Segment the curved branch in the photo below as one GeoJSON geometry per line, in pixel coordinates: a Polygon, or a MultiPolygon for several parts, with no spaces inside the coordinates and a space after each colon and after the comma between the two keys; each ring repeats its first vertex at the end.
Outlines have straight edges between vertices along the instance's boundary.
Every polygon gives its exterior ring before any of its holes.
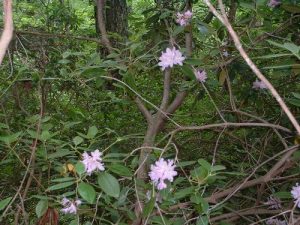
{"type": "Polygon", "coordinates": [[[4,28],[0,41],[0,66],[6,53],[6,51],[13,36],[13,25],[12,0],[5,0],[3,1],[4,17],[4,28]]]}

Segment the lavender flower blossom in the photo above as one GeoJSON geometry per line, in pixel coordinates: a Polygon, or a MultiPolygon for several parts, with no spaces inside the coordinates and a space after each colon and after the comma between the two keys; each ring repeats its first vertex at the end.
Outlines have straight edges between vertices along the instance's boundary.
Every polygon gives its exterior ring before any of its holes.
{"type": "Polygon", "coordinates": [[[300,187],[298,183],[295,184],[297,185],[293,187],[291,193],[293,197],[295,200],[295,204],[297,204],[297,205],[300,209],[300,187]]]}
{"type": "Polygon", "coordinates": [[[194,73],[196,77],[197,80],[203,83],[205,82],[207,78],[207,74],[205,70],[202,70],[200,69],[194,72],[194,73]]]}
{"type": "Polygon", "coordinates": [[[270,0],[268,4],[267,4],[270,8],[274,8],[282,3],[281,2],[280,0],[270,0]]]}
{"type": "Polygon", "coordinates": [[[76,202],[71,201],[68,199],[64,197],[65,198],[63,198],[61,203],[64,207],[61,211],[66,214],[76,214],[77,212],[77,207],[83,203],[79,200],[74,201],[76,202]]]}
{"type": "Polygon", "coordinates": [[[281,204],[280,199],[279,199],[276,197],[271,196],[267,199],[269,200],[263,204],[266,205],[270,206],[267,208],[272,209],[280,209],[282,208],[281,204]]]}
{"type": "Polygon", "coordinates": [[[272,219],[268,219],[266,222],[267,225],[287,225],[286,221],[277,219],[270,218],[272,219]]]}
{"type": "Polygon", "coordinates": [[[222,53],[223,56],[227,58],[228,56],[229,58],[229,53],[225,50],[223,50],[222,53]]]}
{"type": "Polygon", "coordinates": [[[189,10],[183,13],[183,14],[178,12],[176,16],[177,16],[176,22],[179,24],[181,25],[179,26],[184,26],[188,25],[189,21],[192,17],[193,13],[189,10]]]}
{"type": "Polygon", "coordinates": [[[162,52],[162,54],[160,58],[159,57],[160,62],[157,64],[162,67],[162,70],[164,70],[168,67],[172,67],[171,68],[175,65],[180,65],[182,66],[185,59],[185,57],[183,57],[182,53],[174,47],[172,49],[168,48],[167,47],[166,52],[162,52]]]}
{"type": "Polygon", "coordinates": [[[152,181],[156,186],[158,190],[166,189],[167,185],[165,182],[167,180],[171,182],[173,181],[174,176],[178,175],[176,174],[178,173],[174,170],[175,168],[174,162],[173,160],[169,160],[167,161],[162,158],[155,162],[155,165],[151,165],[151,170],[149,173],[149,175],[152,181]]]}
{"type": "Polygon", "coordinates": [[[93,171],[98,170],[103,171],[105,170],[104,165],[102,162],[102,158],[100,156],[103,154],[97,149],[93,152],[91,152],[91,155],[85,152],[83,154],[83,158],[82,163],[84,164],[86,173],[90,176],[91,175],[93,171]]]}
{"type": "Polygon", "coordinates": [[[257,90],[260,89],[267,89],[267,88],[266,84],[262,81],[255,80],[257,81],[253,82],[253,84],[252,88],[257,90]]]}

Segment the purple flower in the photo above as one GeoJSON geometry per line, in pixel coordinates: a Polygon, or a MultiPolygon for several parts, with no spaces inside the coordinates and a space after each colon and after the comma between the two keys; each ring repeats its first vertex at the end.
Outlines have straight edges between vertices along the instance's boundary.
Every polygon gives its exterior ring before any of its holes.
{"type": "Polygon", "coordinates": [[[287,225],[286,221],[277,219],[270,218],[272,219],[268,219],[266,222],[267,225],[287,225]]]}
{"type": "Polygon", "coordinates": [[[102,162],[102,158],[100,157],[102,154],[98,149],[93,152],[91,152],[91,155],[85,152],[83,154],[83,158],[82,163],[83,163],[85,167],[85,170],[89,176],[92,172],[96,170],[104,171],[105,170],[104,165],[102,162]]]}
{"type": "Polygon", "coordinates": [[[255,80],[257,81],[253,82],[253,84],[252,88],[257,90],[260,89],[267,89],[267,88],[266,84],[262,81],[255,80]]]}
{"type": "Polygon", "coordinates": [[[162,54],[160,58],[159,57],[160,62],[157,64],[162,67],[162,70],[164,70],[168,67],[172,67],[175,65],[180,65],[182,66],[185,59],[185,57],[183,57],[182,53],[174,47],[172,49],[168,48],[167,47],[166,52],[162,52],[162,54]]]}
{"type": "Polygon", "coordinates": [[[176,177],[177,173],[174,169],[175,169],[174,161],[173,160],[169,160],[167,161],[162,158],[159,159],[159,160],[155,162],[155,165],[151,165],[151,170],[149,173],[149,175],[152,181],[156,186],[158,190],[166,189],[167,185],[165,182],[165,180],[172,182],[175,175],[176,177]]]}
{"type": "Polygon", "coordinates": [[[279,0],[270,0],[268,4],[267,5],[272,8],[273,8],[281,4],[281,1],[279,0]]]}
{"type": "Polygon", "coordinates": [[[196,70],[194,73],[196,77],[197,80],[201,82],[205,82],[207,78],[207,72],[206,74],[205,70],[204,70],[198,69],[200,70],[196,70]]]}
{"type": "Polygon", "coordinates": [[[280,199],[279,199],[276,197],[271,196],[267,199],[269,200],[263,204],[266,205],[270,206],[267,208],[272,209],[280,209],[282,208],[281,204],[280,199]]]}
{"type": "Polygon", "coordinates": [[[176,16],[177,16],[176,22],[179,24],[181,25],[179,26],[186,26],[191,18],[192,18],[193,13],[189,10],[183,13],[183,14],[178,12],[176,16]]]}
{"type": "Polygon", "coordinates": [[[224,57],[228,57],[229,55],[229,54],[225,49],[224,51],[223,49],[222,54],[224,57]]]}
{"type": "Polygon", "coordinates": [[[295,184],[297,185],[293,187],[291,193],[293,197],[295,200],[295,202],[300,209],[300,187],[298,183],[295,184]]]}
{"type": "Polygon", "coordinates": [[[61,211],[66,214],[76,214],[77,212],[77,208],[82,202],[79,200],[74,201],[76,202],[71,201],[68,199],[64,197],[65,198],[63,198],[61,203],[64,207],[61,211]]]}

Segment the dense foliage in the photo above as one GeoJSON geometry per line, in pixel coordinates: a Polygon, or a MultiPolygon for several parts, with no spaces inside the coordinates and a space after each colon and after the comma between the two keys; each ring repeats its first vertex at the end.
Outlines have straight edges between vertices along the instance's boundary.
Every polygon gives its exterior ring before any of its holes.
{"type": "MultiPolygon", "coordinates": [[[[0,69],[0,224],[37,224],[42,225],[73,224],[195,224],[199,225],[216,224],[224,225],[237,224],[300,224],[300,189],[296,184],[299,180],[300,136],[267,84],[260,80],[247,64],[229,31],[202,0],[148,0],[106,1],[106,7],[102,5],[105,1],[69,0],[15,0],[13,5],[14,35],[0,69]]],[[[228,20],[237,34],[248,55],[279,94],[294,116],[299,120],[300,100],[300,2],[296,0],[223,0],[228,20]]],[[[211,1],[221,14],[222,8],[217,1],[211,1]]],[[[4,23],[1,17],[1,30],[4,23]]]]}

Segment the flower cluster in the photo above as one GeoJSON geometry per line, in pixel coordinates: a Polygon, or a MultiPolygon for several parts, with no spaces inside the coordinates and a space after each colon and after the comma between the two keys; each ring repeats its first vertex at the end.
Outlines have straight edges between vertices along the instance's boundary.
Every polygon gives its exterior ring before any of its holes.
{"type": "Polygon", "coordinates": [[[83,203],[79,200],[74,201],[74,202],[64,197],[65,198],[63,198],[61,203],[64,207],[61,211],[66,214],[70,213],[71,214],[76,214],[77,212],[77,207],[83,203]]]}
{"type": "Polygon", "coordinates": [[[189,10],[187,10],[187,11],[183,13],[179,13],[178,11],[177,16],[176,22],[179,24],[181,25],[179,26],[186,26],[189,22],[189,21],[192,17],[193,13],[189,10]]]}
{"type": "Polygon", "coordinates": [[[300,209],[300,187],[298,183],[295,184],[297,185],[293,187],[291,193],[293,197],[295,200],[295,204],[297,204],[297,205],[300,209]]]}
{"type": "Polygon", "coordinates": [[[262,81],[255,80],[257,81],[253,82],[253,84],[252,88],[257,90],[260,89],[267,89],[267,88],[266,84],[262,81]]]}
{"type": "Polygon", "coordinates": [[[273,8],[281,4],[281,1],[279,0],[270,0],[267,5],[271,8],[273,8]]]}
{"type": "Polygon", "coordinates": [[[277,219],[270,218],[272,219],[268,219],[266,222],[267,225],[287,225],[286,221],[277,219]]]}
{"type": "Polygon", "coordinates": [[[271,209],[280,209],[282,208],[280,199],[279,199],[276,197],[271,196],[267,199],[269,200],[263,204],[269,206],[268,208],[271,209]]]}
{"type": "Polygon", "coordinates": [[[160,61],[158,65],[162,67],[162,70],[164,70],[168,67],[172,67],[171,68],[175,65],[180,65],[182,66],[185,59],[181,52],[174,47],[172,49],[168,48],[167,47],[166,52],[162,52],[162,54],[160,58],[159,59],[160,61]]]}
{"type": "Polygon", "coordinates": [[[158,190],[166,189],[167,185],[165,182],[167,180],[171,182],[173,181],[174,176],[178,175],[176,174],[178,173],[174,170],[175,168],[174,161],[172,160],[167,160],[167,161],[162,158],[155,162],[155,165],[151,165],[151,170],[149,173],[149,175],[152,181],[156,186],[158,190]]]}
{"type": "Polygon", "coordinates": [[[196,77],[197,80],[203,83],[204,82],[205,82],[207,78],[207,74],[205,70],[204,70],[198,69],[200,70],[196,70],[194,73],[196,77]]]}
{"type": "Polygon", "coordinates": [[[101,157],[102,153],[97,149],[93,152],[91,152],[91,155],[85,152],[83,154],[83,158],[82,163],[84,164],[86,173],[89,175],[93,174],[91,173],[97,170],[103,171],[105,170],[104,165],[102,162],[102,158],[101,157]]]}

